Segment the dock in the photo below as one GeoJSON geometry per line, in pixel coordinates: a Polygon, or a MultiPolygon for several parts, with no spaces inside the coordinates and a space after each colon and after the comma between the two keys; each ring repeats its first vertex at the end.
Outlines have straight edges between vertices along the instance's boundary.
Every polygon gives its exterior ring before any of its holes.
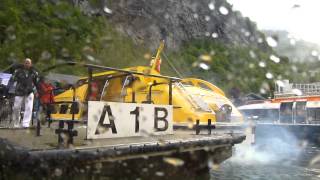
{"type": "MultiPolygon", "coordinates": [[[[146,134],[145,136],[105,139],[98,139],[90,140],[86,139],[86,129],[82,124],[76,125],[74,129],[78,131],[78,136],[74,137],[73,144],[62,144],[58,142],[58,136],[55,132],[57,128],[56,123],[49,127],[41,127],[41,136],[37,136],[36,128],[20,129],[4,128],[0,129],[0,159],[2,166],[1,171],[3,177],[15,177],[14,171],[24,172],[28,174],[42,174],[45,176],[49,175],[57,169],[61,169],[63,174],[69,174],[72,172],[76,175],[77,169],[81,169],[88,166],[91,172],[91,167],[95,167],[97,163],[102,163],[103,167],[107,167],[109,174],[108,176],[115,177],[119,175],[119,171],[113,170],[119,162],[127,164],[138,164],[147,166],[151,163],[156,164],[158,163],[161,168],[167,164],[162,159],[171,158],[181,160],[184,164],[184,166],[191,167],[186,169],[189,173],[208,168],[208,160],[218,164],[232,156],[232,147],[236,144],[241,143],[246,137],[242,134],[222,133],[213,131],[210,135],[204,130],[197,134],[192,130],[174,130],[174,134],[170,135],[158,135],[146,134]]],[[[136,169],[137,165],[133,165],[125,168],[136,169]]]]}

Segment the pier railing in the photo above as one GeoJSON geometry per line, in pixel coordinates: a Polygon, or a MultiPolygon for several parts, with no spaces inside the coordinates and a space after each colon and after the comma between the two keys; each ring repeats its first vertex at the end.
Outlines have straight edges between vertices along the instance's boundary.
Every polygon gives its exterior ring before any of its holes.
{"type": "Polygon", "coordinates": [[[280,86],[276,84],[276,90],[274,93],[274,97],[276,98],[283,97],[302,96],[311,96],[320,95],[320,83],[318,82],[316,83],[307,83],[303,84],[295,83],[286,84],[284,87],[280,87],[280,86]]]}

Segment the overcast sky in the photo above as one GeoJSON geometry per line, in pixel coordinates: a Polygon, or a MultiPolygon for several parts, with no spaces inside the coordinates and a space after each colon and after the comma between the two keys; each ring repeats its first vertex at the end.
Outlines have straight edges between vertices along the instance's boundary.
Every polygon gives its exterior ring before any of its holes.
{"type": "Polygon", "coordinates": [[[311,42],[314,42],[320,44],[320,0],[226,0],[233,5],[233,10],[239,10],[245,16],[249,18],[257,23],[259,29],[267,29],[286,30],[297,38],[301,38],[311,42]]]}

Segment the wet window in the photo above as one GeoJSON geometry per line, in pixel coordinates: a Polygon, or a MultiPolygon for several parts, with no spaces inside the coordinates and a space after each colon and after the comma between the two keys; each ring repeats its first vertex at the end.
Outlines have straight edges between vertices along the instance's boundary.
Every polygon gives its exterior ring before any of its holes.
{"type": "Polygon", "coordinates": [[[184,81],[180,83],[184,84],[182,85],[190,86],[194,86],[192,82],[188,81],[184,81]]]}
{"type": "Polygon", "coordinates": [[[308,113],[307,111],[308,115],[308,121],[311,123],[320,123],[320,108],[308,108],[308,113]]]}
{"type": "Polygon", "coordinates": [[[60,108],[59,113],[62,114],[67,114],[68,108],[69,110],[69,105],[67,104],[64,104],[60,105],[60,108]]]}
{"type": "Polygon", "coordinates": [[[280,122],[287,123],[292,123],[293,121],[293,102],[288,102],[284,103],[281,103],[280,108],[280,122]]]}
{"type": "Polygon", "coordinates": [[[247,120],[251,120],[265,122],[274,122],[279,120],[279,110],[275,109],[254,109],[250,110],[243,110],[241,111],[247,120]]]}
{"type": "Polygon", "coordinates": [[[207,90],[212,91],[212,89],[210,87],[205,84],[201,82],[198,82],[198,85],[202,88],[207,90]]]}

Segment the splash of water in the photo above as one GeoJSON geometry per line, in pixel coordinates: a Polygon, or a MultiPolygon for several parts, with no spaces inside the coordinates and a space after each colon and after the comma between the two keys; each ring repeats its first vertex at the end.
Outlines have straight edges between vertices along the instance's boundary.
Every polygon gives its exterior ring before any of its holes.
{"type": "Polygon", "coordinates": [[[249,164],[256,164],[285,163],[289,163],[295,160],[299,157],[302,148],[299,143],[299,142],[291,133],[284,129],[281,130],[281,136],[273,136],[274,132],[270,128],[270,133],[263,138],[259,139],[259,141],[255,145],[245,144],[241,144],[236,146],[236,150],[233,156],[230,161],[249,164]]]}

